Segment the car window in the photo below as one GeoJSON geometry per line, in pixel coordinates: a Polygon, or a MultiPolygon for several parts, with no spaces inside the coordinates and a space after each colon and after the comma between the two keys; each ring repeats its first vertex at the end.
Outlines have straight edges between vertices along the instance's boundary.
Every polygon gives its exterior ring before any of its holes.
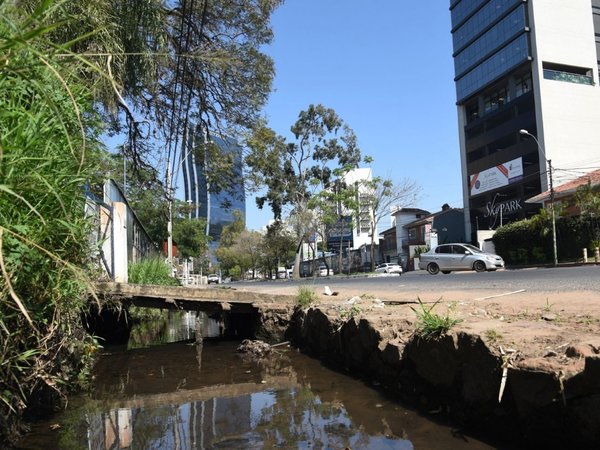
{"type": "Polygon", "coordinates": [[[464,248],[465,246],[466,248],[474,253],[483,253],[480,249],[472,245],[466,244],[464,244],[464,248]]]}
{"type": "Polygon", "coordinates": [[[467,248],[466,248],[461,245],[453,245],[452,248],[453,248],[452,251],[453,254],[457,254],[464,255],[467,250],[467,248]]]}
{"type": "Polygon", "coordinates": [[[436,253],[447,254],[452,253],[452,249],[451,246],[447,245],[440,245],[442,246],[438,246],[435,251],[436,253]]]}

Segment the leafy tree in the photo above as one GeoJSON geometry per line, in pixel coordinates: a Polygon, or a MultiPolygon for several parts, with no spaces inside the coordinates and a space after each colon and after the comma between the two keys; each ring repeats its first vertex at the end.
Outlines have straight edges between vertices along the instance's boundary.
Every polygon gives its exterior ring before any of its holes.
{"type": "Polygon", "coordinates": [[[179,218],[174,221],[173,228],[173,235],[174,239],[177,244],[178,250],[183,258],[187,258],[191,257],[203,259],[207,253],[210,237],[206,235],[206,220],[200,219],[179,218]]]}
{"type": "MultiPolygon", "coordinates": [[[[173,169],[177,163],[177,153],[193,123],[203,130],[226,130],[234,136],[237,128],[251,128],[268,97],[274,73],[273,60],[260,50],[271,42],[273,35],[269,22],[271,15],[283,0],[248,0],[242,1],[220,0],[133,0],[125,2],[118,0],[83,0],[78,2],[56,2],[52,8],[53,18],[67,19],[62,26],[52,30],[53,36],[63,42],[71,41],[72,51],[87,58],[89,62],[81,72],[95,81],[96,100],[112,120],[114,132],[126,131],[129,137],[123,151],[134,165],[155,165],[167,155],[173,169]],[[106,76],[98,77],[98,67],[106,76]]],[[[24,0],[23,5],[30,10],[36,9],[38,1],[24,0]]]]}
{"type": "MultiPolygon", "coordinates": [[[[274,74],[273,60],[261,51],[273,38],[269,17],[283,0],[152,0],[83,0],[78,2],[50,1],[49,15],[62,25],[48,30],[56,41],[69,42],[72,55],[64,58],[85,58],[85,64],[80,65],[80,75],[94,84],[95,104],[109,126],[111,135],[127,135],[120,150],[134,171],[158,170],[159,176],[153,180],[153,189],[162,194],[164,199],[155,198],[146,190],[135,207],[153,240],[160,241],[168,234],[166,223],[171,215],[172,181],[193,137],[204,136],[206,144],[196,145],[193,151],[207,156],[205,170],[209,183],[209,190],[214,193],[224,189],[234,195],[237,175],[229,155],[211,142],[210,133],[237,137],[240,130],[250,128],[256,120],[269,95],[274,74]]],[[[34,11],[40,3],[36,0],[24,0],[18,3],[27,11],[34,11]]],[[[130,191],[130,200],[137,194],[130,191]]]]}
{"type": "Polygon", "coordinates": [[[246,160],[250,168],[249,176],[254,185],[265,186],[266,194],[257,197],[256,201],[259,208],[269,204],[276,220],[281,220],[284,208],[289,207],[294,218],[297,242],[296,261],[294,267],[294,276],[299,277],[300,249],[303,242],[307,241],[314,230],[312,212],[309,205],[311,199],[331,183],[335,168],[346,167],[356,167],[360,161],[360,152],[357,146],[355,134],[342,120],[333,109],[327,108],[322,105],[310,105],[306,111],[300,112],[298,119],[291,129],[296,141],[287,143],[262,123],[257,126],[252,137],[246,142],[251,151],[246,160]]]}
{"type": "MultiPolygon", "coordinates": [[[[339,237],[338,260],[338,266],[340,270],[342,269],[343,239],[344,234],[349,231],[359,214],[359,201],[357,185],[352,184],[348,184],[344,181],[344,177],[348,172],[347,167],[333,171],[338,178],[311,200],[311,206],[315,208],[320,212],[317,216],[320,222],[317,229],[324,243],[329,242],[331,236],[339,237]]],[[[329,273],[329,268],[326,258],[324,261],[329,273]]],[[[317,264],[312,264],[315,269],[317,264]]]]}
{"type": "Polygon", "coordinates": [[[267,227],[267,231],[262,240],[263,254],[262,267],[265,273],[271,274],[277,270],[281,266],[288,266],[289,261],[294,257],[295,251],[295,240],[290,231],[286,229],[282,223],[277,221],[267,227]]]}
{"type": "Polygon", "coordinates": [[[244,273],[251,269],[253,278],[256,278],[256,272],[260,265],[260,263],[263,258],[263,238],[262,234],[256,231],[244,230],[238,236],[237,242],[233,245],[233,250],[235,253],[238,264],[243,270],[244,273]]]}
{"type": "Polygon", "coordinates": [[[242,216],[240,212],[234,210],[234,221],[230,224],[224,226],[221,235],[219,242],[219,245],[215,252],[215,255],[223,272],[233,277],[232,269],[237,266],[240,270],[240,273],[244,273],[240,269],[238,256],[234,247],[237,242],[238,242],[239,236],[245,229],[245,224],[242,216]]]}
{"type": "Polygon", "coordinates": [[[572,205],[578,207],[581,215],[600,216],[600,191],[598,187],[594,187],[589,184],[585,184],[585,185],[578,187],[571,203],[572,205]]]}

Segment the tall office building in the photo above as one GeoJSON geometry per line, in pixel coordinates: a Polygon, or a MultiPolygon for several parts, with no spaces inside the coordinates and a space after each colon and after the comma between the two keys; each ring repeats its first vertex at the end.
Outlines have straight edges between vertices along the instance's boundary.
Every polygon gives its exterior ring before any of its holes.
{"type": "Polygon", "coordinates": [[[600,163],[600,90],[598,74],[600,39],[600,0],[451,0],[450,4],[457,99],[466,235],[477,241],[477,230],[494,229],[506,222],[531,216],[539,211],[540,205],[525,203],[527,199],[549,188],[549,159],[555,176],[568,170],[592,168],[600,163]]]}
{"type": "Polygon", "coordinates": [[[245,221],[245,193],[242,175],[242,150],[236,142],[227,137],[211,136],[208,142],[201,133],[189,133],[186,147],[182,153],[183,157],[182,168],[184,179],[185,201],[190,204],[190,218],[205,218],[207,222],[207,233],[213,239],[210,246],[213,250],[217,246],[224,226],[230,224],[234,221],[234,211],[239,211],[245,221]],[[233,182],[226,188],[216,190],[210,186],[206,174],[205,168],[211,164],[210,158],[233,158],[233,182]],[[219,151],[204,151],[207,145],[216,145],[219,151]]]}

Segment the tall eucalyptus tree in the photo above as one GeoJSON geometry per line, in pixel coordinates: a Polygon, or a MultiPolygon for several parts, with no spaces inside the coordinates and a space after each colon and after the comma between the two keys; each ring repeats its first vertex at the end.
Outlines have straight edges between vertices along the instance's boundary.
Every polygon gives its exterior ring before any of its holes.
{"type": "Polygon", "coordinates": [[[293,222],[297,239],[297,249],[294,270],[294,277],[299,278],[300,252],[303,243],[312,240],[315,233],[315,200],[323,190],[329,188],[338,169],[357,167],[361,159],[354,132],[337,114],[333,109],[320,105],[310,105],[306,111],[300,112],[298,119],[291,129],[296,141],[287,142],[263,124],[257,127],[253,135],[247,142],[250,152],[246,160],[250,170],[249,176],[255,185],[264,187],[266,191],[256,199],[259,209],[269,204],[276,220],[281,220],[285,207],[289,208],[291,223],[293,222]]]}

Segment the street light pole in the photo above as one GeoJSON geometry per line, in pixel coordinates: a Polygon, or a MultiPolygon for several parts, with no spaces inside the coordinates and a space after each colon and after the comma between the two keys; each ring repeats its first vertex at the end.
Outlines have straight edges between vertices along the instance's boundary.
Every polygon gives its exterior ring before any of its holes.
{"type": "Polygon", "coordinates": [[[558,266],[557,244],[556,233],[556,224],[555,215],[554,200],[555,196],[554,194],[552,164],[551,159],[548,159],[545,152],[543,148],[536,137],[523,128],[518,132],[522,135],[527,135],[533,138],[537,145],[539,150],[542,154],[548,165],[549,182],[550,190],[550,203],[551,211],[552,227],[553,247],[554,267],[558,266]]]}

